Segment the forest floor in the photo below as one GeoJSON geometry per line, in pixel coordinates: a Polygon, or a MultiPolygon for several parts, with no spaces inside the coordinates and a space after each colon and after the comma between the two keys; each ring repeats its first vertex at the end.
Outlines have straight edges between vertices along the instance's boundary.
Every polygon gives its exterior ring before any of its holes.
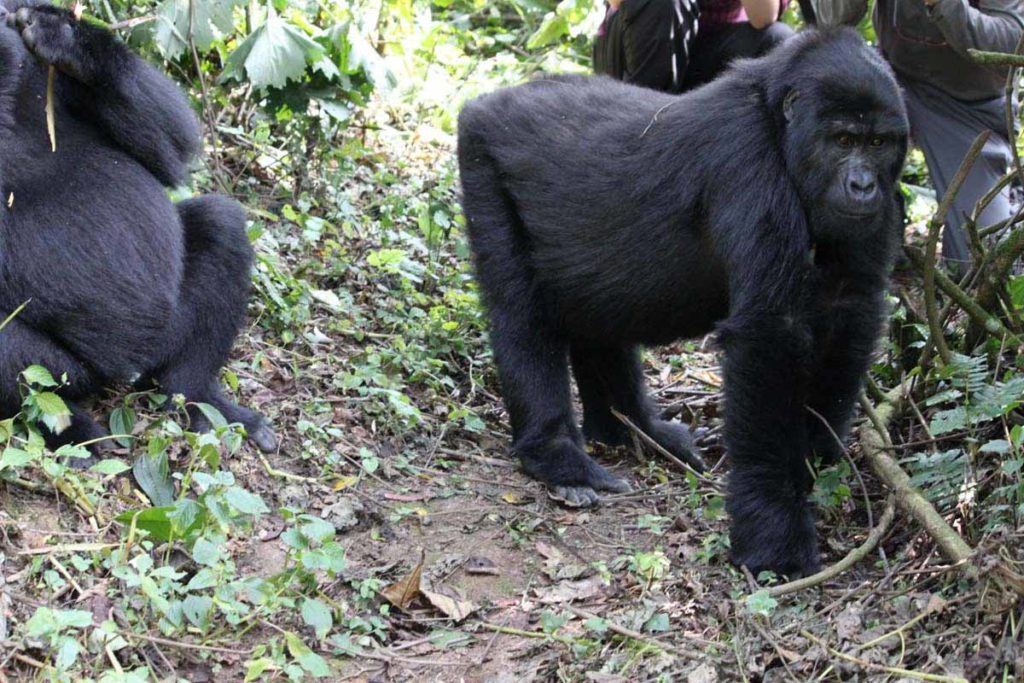
{"type": "MultiPolygon", "coordinates": [[[[1020,605],[995,605],[983,582],[964,580],[938,556],[933,541],[900,512],[876,551],[838,578],[796,594],[772,598],[727,562],[727,525],[721,492],[727,469],[719,440],[720,373],[711,340],[660,349],[646,358],[650,387],[667,413],[704,428],[702,445],[713,470],[702,480],[639,448],[597,453],[601,461],[635,484],[633,493],[609,496],[595,509],[570,509],[553,500],[508,457],[509,434],[458,236],[432,247],[421,216],[436,224],[457,223],[454,182],[424,181],[449,165],[450,147],[420,140],[379,140],[347,170],[331,201],[286,211],[279,202],[265,201],[253,321],[241,339],[231,366],[241,401],[268,414],[281,436],[280,451],[264,458],[248,445],[221,463],[246,490],[261,496],[270,512],[257,518],[251,532],[232,534],[226,545],[234,578],[278,578],[295,564],[283,509],[299,510],[330,522],[345,550],[345,569],[329,576],[321,572],[313,593],[333,608],[331,630],[319,634],[287,603],[231,626],[166,634],[139,591],[97,560],[102,544],[124,548],[126,525],[85,516],[43,483],[41,492],[7,484],[0,492],[0,611],[11,625],[23,623],[42,606],[74,608],[112,616],[125,629],[128,645],[116,653],[122,665],[145,664],[159,680],[241,680],[264,645],[289,632],[331,664],[330,681],[690,681],[989,681],[1024,671],[1020,605]]],[[[854,443],[850,465],[820,479],[816,495],[823,562],[830,565],[862,542],[884,508],[885,490],[861,462],[854,443]]],[[[46,649],[41,645],[0,654],[0,682],[39,677],[46,649]]],[[[96,503],[108,520],[140,498],[127,475],[105,479],[96,503]]],[[[302,649],[289,645],[257,678],[286,680],[282,662],[302,660],[302,649]]],[[[188,558],[161,546],[154,558],[190,573],[188,558]]],[[[1013,539],[974,539],[1021,555],[1022,529],[1013,539]]],[[[113,666],[102,649],[89,660],[93,677],[113,666]]],[[[170,450],[172,471],[187,462],[187,447],[170,450]]],[[[141,430],[160,417],[139,408],[141,430]]],[[[910,429],[897,428],[896,444],[912,437],[910,429]]],[[[956,522],[961,511],[955,504],[944,511],[956,522]]],[[[311,587],[281,586],[299,596],[311,587]]],[[[97,413],[119,404],[113,399],[97,406],[97,413]]]]}

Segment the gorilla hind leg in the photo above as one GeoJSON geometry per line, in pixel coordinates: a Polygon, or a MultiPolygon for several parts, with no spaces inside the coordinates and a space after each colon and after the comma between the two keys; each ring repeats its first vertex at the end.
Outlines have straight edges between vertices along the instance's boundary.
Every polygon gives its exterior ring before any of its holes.
{"type": "Polygon", "coordinates": [[[632,439],[626,425],[613,414],[612,408],[622,414],[664,449],[698,470],[704,470],[704,465],[689,429],[684,424],[659,419],[646,391],[639,353],[635,347],[599,347],[574,343],[571,348],[572,365],[584,410],[583,432],[587,439],[613,446],[628,445],[632,439]]]}
{"type": "Polygon", "coordinates": [[[460,141],[460,163],[469,236],[475,259],[477,276],[490,318],[490,337],[501,382],[503,399],[510,416],[513,435],[512,449],[528,474],[541,481],[572,506],[589,506],[599,501],[597,491],[625,492],[631,489],[626,482],[612,475],[587,455],[573,413],[569,381],[567,341],[545,315],[532,280],[528,243],[511,199],[502,189],[501,179],[485,153],[471,140],[460,141]]]}
{"type": "MultiPolygon", "coordinates": [[[[97,453],[108,433],[90,414],[75,403],[75,399],[95,393],[100,388],[92,372],[68,351],[43,334],[14,317],[0,331],[0,419],[10,418],[21,410],[22,398],[19,388],[19,374],[31,365],[38,365],[47,369],[56,380],[67,379],[59,392],[71,413],[69,425],[59,433],[54,433],[43,427],[42,432],[51,451],[70,444],[89,444],[90,451],[97,453]]],[[[0,324],[6,317],[6,313],[0,311],[0,324]]]]}
{"type": "MultiPolygon", "coordinates": [[[[214,407],[231,423],[242,423],[250,439],[263,451],[274,451],[277,446],[276,436],[266,420],[257,413],[237,405],[226,397],[218,381],[218,374],[225,363],[243,323],[250,285],[250,272],[253,256],[246,232],[244,212],[238,204],[222,196],[209,195],[180,202],[178,208],[185,230],[186,260],[182,294],[172,328],[173,344],[169,358],[155,374],[157,381],[169,393],[183,395],[189,403],[207,403],[214,407]]],[[[197,432],[209,429],[208,421],[198,409],[190,408],[189,413],[197,432]]]]}

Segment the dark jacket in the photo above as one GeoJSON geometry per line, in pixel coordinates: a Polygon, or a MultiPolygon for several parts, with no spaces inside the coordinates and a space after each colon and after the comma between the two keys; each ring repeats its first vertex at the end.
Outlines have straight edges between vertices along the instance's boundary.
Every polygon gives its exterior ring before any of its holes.
{"type": "MultiPolygon", "coordinates": [[[[877,0],[874,10],[873,21],[881,49],[896,72],[902,77],[928,83],[961,100],[973,101],[993,98],[1002,94],[1007,74],[1006,67],[983,66],[975,63],[967,54],[968,49],[1004,52],[1014,52],[1024,30],[1024,0],[940,0],[930,8],[921,0],[877,0]]],[[[820,27],[858,23],[867,10],[867,0],[811,0],[820,27]]]]}

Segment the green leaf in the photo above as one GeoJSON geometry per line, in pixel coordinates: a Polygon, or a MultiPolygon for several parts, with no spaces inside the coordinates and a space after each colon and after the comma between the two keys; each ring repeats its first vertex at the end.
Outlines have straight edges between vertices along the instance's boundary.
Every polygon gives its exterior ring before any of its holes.
{"type": "Polygon", "coordinates": [[[126,463],[117,459],[105,459],[89,467],[90,471],[105,475],[111,476],[120,474],[130,469],[126,463]]]}
{"type": "Polygon", "coordinates": [[[761,590],[749,595],[746,601],[746,607],[750,613],[766,617],[770,617],[778,605],[778,602],[769,594],[767,590],[761,590]]]}
{"type": "Polygon", "coordinates": [[[290,654],[300,665],[306,671],[316,678],[322,678],[331,676],[332,672],[326,661],[314,652],[307,646],[295,635],[289,632],[285,634],[286,644],[290,654]]]}
{"type": "Polygon", "coordinates": [[[168,514],[174,509],[170,507],[154,507],[140,511],[128,511],[117,516],[116,520],[128,526],[134,521],[136,528],[147,531],[154,538],[161,541],[167,541],[172,538],[173,526],[168,514]]]}
{"type": "Polygon", "coordinates": [[[192,558],[197,564],[211,566],[217,563],[223,557],[223,552],[220,545],[214,543],[205,537],[201,537],[196,541],[192,551],[192,558]]]}
{"type": "Polygon", "coordinates": [[[27,368],[21,373],[26,382],[31,386],[48,387],[55,387],[60,385],[54,379],[51,373],[44,367],[37,365],[32,365],[27,368]]]}
{"type": "Polygon", "coordinates": [[[565,16],[550,11],[545,17],[541,25],[538,29],[528,40],[526,45],[527,49],[536,49],[553,43],[557,41],[563,36],[568,34],[570,29],[568,20],[565,16]]]}
{"type": "Polygon", "coordinates": [[[173,504],[175,499],[175,493],[173,481],[171,478],[166,453],[160,453],[156,455],[142,454],[136,459],[132,469],[136,481],[142,490],[157,507],[169,506],[173,504]]]}
{"type": "Polygon", "coordinates": [[[10,447],[5,449],[0,457],[0,471],[10,468],[13,469],[23,467],[35,459],[34,455],[24,450],[18,448],[10,447]]]}
{"type": "Polygon", "coordinates": [[[309,626],[313,628],[318,640],[323,640],[327,635],[333,625],[333,615],[331,610],[326,604],[321,601],[313,599],[304,599],[301,611],[304,622],[309,626]]]}
{"type": "Polygon", "coordinates": [[[324,48],[300,30],[281,18],[271,6],[266,22],[252,33],[227,59],[221,79],[225,80],[233,78],[240,81],[248,80],[253,86],[259,89],[270,87],[283,88],[290,81],[301,81],[304,77],[309,63],[319,61],[324,55],[324,48]]]}
{"type": "Polygon", "coordinates": [[[237,486],[232,486],[227,489],[225,493],[225,497],[230,505],[240,512],[244,514],[256,516],[257,515],[266,514],[269,510],[261,498],[261,497],[237,486]]]}
{"type": "Polygon", "coordinates": [[[228,36],[233,30],[232,10],[239,0],[163,0],[156,10],[156,21],[153,31],[153,38],[158,49],[164,57],[172,60],[181,56],[188,48],[189,29],[191,24],[193,41],[200,52],[207,52],[218,37],[217,33],[228,36]]]}
{"type": "Polygon", "coordinates": [[[210,623],[209,617],[213,606],[213,599],[207,596],[195,595],[191,595],[184,599],[182,606],[183,613],[190,623],[205,632],[208,630],[210,623]]]}
{"type": "MultiPolygon", "coordinates": [[[[119,407],[112,410],[109,422],[111,433],[115,435],[132,435],[136,422],[136,416],[133,409],[126,407],[119,407]]],[[[117,439],[117,443],[123,447],[127,448],[131,446],[131,439],[125,436],[117,439]]]]}

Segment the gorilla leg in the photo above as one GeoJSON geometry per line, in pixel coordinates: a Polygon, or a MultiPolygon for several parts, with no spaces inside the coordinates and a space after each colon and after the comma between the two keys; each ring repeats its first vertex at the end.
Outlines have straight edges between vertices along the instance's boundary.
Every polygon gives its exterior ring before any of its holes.
{"type": "Polygon", "coordinates": [[[522,311],[491,306],[491,337],[502,385],[502,392],[512,422],[513,438],[512,447],[527,472],[555,489],[556,493],[571,504],[588,505],[597,503],[599,490],[622,492],[629,490],[629,485],[607,472],[584,452],[571,405],[566,342],[547,325],[522,311]]]}
{"type": "Polygon", "coordinates": [[[689,429],[682,424],[658,419],[647,395],[638,350],[632,347],[603,348],[573,344],[571,348],[572,365],[584,409],[583,432],[586,438],[614,446],[629,444],[630,436],[628,429],[612,412],[613,408],[627,417],[646,434],[675,456],[698,467],[704,466],[695,450],[689,429]]]}
{"type": "Polygon", "coordinates": [[[470,143],[460,147],[464,203],[478,276],[491,321],[491,341],[501,381],[503,398],[510,416],[513,434],[512,448],[526,472],[548,485],[570,504],[589,505],[598,501],[597,491],[629,491],[628,483],[612,475],[586,455],[572,409],[567,357],[568,342],[544,312],[543,303],[533,282],[528,242],[511,199],[504,191],[501,180],[487,155],[470,143]]]}
{"type": "MultiPolygon", "coordinates": [[[[51,339],[13,318],[0,332],[0,418],[7,418],[19,412],[22,400],[19,390],[19,374],[32,364],[46,367],[57,381],[66,376],[66,385],[59,391],[72,414],[69,427],[59,434],[50,433],[47,429],[43,430],[48,447],[54,450],[64,445],[90,442],[108,436],[107,432],[85,411],[72,400],[98,391],[97,383],[91,372],[75,358],[51,339]]],[[[0,322],[8,314],[0,312],[0,322]]],[[[94,453],[98,448],[98,444],[93,446],[94,453]]]]}
{"type": "MultiPolygon", "coordinates": [[[[262,451],[276,450],[276,436],[263,418],[254,412],[236,405],[225,396],[218,382],[218,373],[225,363],[243,322],[250,284],[252,253],[245,230],[244,212],[236,203],[220,196],[210,195],[181,202],[178,206],[185,232],[186,258],[182,295],[172,329],[173,351],[168,361],[154,375],[165,391],[183,394],[187,401],[208,403],[218,409],[228,421],[244,424],[250,438],[262,451]]],[[[209,426],[199,411],[192,409],[193,427],[201,431],[209,426]]]]}

